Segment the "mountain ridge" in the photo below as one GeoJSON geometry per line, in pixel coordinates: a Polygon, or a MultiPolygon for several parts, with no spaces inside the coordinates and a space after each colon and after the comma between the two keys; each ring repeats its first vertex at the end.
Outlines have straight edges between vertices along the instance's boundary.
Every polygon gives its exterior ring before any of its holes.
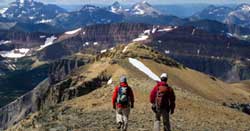
{"type": "Polygon", "coordinates": [[[72,129],[85,130],[86,128],[90,129],[105,130],[114,128],[112,118],[112,113],[110,103],[110,96],[114,86],[118,83],[118,79],[121,74],[127,75],[130,84],[135,91],[136,101],[135,108],[131,116],[133,122],[129,128],[130,130],[145,129],[151,129],[150,124],[152,121],[150,108],[150,104],[145,99],[147,98],[151,88],[156,82],[129,63],[128,58],[133,58],[139,60],[157,74],[164,72],[168,72],[170,76],[169,84],[173,85],[177,95],[177,110],[172,119],[174,129],[181,129],[185,130],[192,129],[202,129],[206,128],[213,129],[232,129],[232,125],[234,125],[233,129],[249,129],[247,125],[247,120],[249,116],[226,107],[220,106],[222,102],[230,103],[231,102],[248,102],[248,97],[250,92],[245,92],[239,88],[236,88],[217,79],[213,79],[209,76],[203,74],[181,66],[177,63],[164,55],[155,51],[151,48],[141,44],[132,43],[128,45],[122,45],[96,56],[95,60],[88,64],[74,71],[65,79],[51,87],[54,93],[48,95],[51,101],[56,101],[60,103],[46,108],[32,115],[9,129],[10,130],[22,130],[57,129],[63,130],[72,129]],[[208,116],[211,121],[206,126],[198,125],[191,125],[190,122],[198,121],[202,124],[208,116]],[[90,80],[102,84],[99,86],[92,86],[83,84],[90,80]],[[86,94],[77,96],[79,98],[68,96],[80,91],[90,92],[86,94]],[[219,124],[216,122],[227,119],[227,123],[219,124]],[[86,124],[82,119],[90,121],[91,125],[86,124]],[[204,117],[194,117],[195,112],[204,117]],[[229,119],[234,116],[239,122],[229,119]],[[140,118],[145,118],[142,123],[138,122],[140,118]],[[104,78],[102,82],[98,82],[100,78],[104,78]],[[185,112],[186,106],[191,107],[185,112]],[[70,120],[72,124],[69,124],[66,119],[70,120]],[[112,81],[110,85],[106,83],[111,80],[112,81]],[[56,95],[59,91],[63,94],[56,95]],[[101,76],[96,80],[96,76],[101,76]],[[211,117],[206,115],[208,112],[211,117]],[[189,114],[192,114],[192,120],[189,114]],[[160,60],[157,58],[164,58],[160,60]],[[54,124],[51,120],[55,121],[54,124]],[[189,77],[191,74],[193,77],[189,77]],[[34,123],[30,123],[32,120],[34,123]],[[199,82],[194,82],[198,80],[199,82]]]}

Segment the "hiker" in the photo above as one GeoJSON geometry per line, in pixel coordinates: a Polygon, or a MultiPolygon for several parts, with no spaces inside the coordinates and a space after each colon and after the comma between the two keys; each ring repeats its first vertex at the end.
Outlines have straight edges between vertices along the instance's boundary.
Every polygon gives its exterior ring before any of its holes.
{"type": "Polygon", "coordinates": [[[150,102],[152,105],[152,110],[153,110],[155,114],[154,131],[160,131],[160,124],[161,116],[163,119],[164,131],[171,131],[170,120],[169,113],[173,114],[174,113],[175,105],[175,94],[172,88],[167,84],[168,78],[168,77],[167,73],[164,73],[160,76],[161,82],[157,82],[157,84],[152,90],[150,94],[150,102]]]}
{"type": "Polygon", "coordinates": [[[117,125],[118,123],[117,129],[121,129],[122,131],[126,131],[128,126],[128,120],[130,112],[130,109],[134,107],[134,97],[132,89],[128,86],[127,81],[127,80],[126,76],[121,76],[120,79],[120,85],[116,87],[115,88],[112,99],[113,109],[117,110],[116,111],[116,119],[117,125]]]}

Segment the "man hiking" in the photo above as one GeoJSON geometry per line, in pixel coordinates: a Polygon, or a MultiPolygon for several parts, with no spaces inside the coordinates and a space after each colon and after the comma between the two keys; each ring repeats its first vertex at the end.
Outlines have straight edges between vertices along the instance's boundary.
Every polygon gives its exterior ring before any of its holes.
{"type": "Polygon", "coordinates": [[[122,131],[126,131],[128,126],[128,118],[130,113],[130,109],[134,107],[134,97],[132,89],[128,86],[127,81],[127,80],[126,76],[121,76],[120,79],[120,85],[116,87],[115,88],[112,99],[113,109],[117,110],[116,111],[116,120],[118,125],[117,129],[121,129],[122,131]]]}
{"type": "Polygon", "coordinates": [[[160,124],[161,116],[163,119],[164,131],[171,131],[170,120],[169,113],[173,114],[174,113],[175,105],[175,94],[173,90],[167,83],[168,77],[167,73],[163,73],[160,77],[161,78],[161,82],[157,82],[157,84],[152,90],[150,94],[150,101],[152,105],[152,110],[153,110],[155,114],[154,131],[160,131],[160,124]]]}

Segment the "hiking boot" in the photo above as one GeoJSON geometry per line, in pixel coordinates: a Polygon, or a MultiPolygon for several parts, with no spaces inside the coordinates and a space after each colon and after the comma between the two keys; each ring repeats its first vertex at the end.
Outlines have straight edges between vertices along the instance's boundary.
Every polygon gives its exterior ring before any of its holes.
{"type": "Polygon", "coordinates": [[[119,122],[117,128],[117,129],[121,129],[122,125],[122,122],[119,122]]]}

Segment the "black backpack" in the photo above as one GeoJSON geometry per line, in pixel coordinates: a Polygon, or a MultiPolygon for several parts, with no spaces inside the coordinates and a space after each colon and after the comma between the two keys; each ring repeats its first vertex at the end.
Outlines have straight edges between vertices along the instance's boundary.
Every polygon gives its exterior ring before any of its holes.
{"type": "Polygon", "coordinates": [[[128,105],[129,103],[129,87],[119,87],[118,92],[117,103],[123,105],[128,105]]]}

